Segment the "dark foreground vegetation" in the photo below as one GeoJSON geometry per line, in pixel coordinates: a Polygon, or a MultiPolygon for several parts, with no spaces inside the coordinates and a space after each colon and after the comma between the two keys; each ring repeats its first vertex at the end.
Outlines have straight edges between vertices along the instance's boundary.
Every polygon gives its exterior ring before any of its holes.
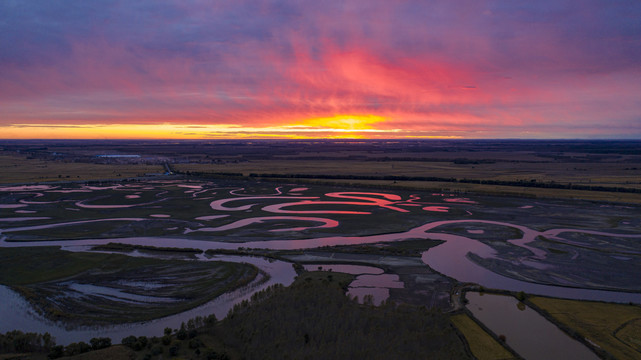
{"type": "Polygon", "coordinates": [[[19,347],[19,342],[14,345],[11,333],[2,336],[3,342],[2,353],[32,353],[28,355],[55,358],[83,353],[82,359],[120,358],[141,359],[163,359],[175,357],[194,359],[453,359],[471,358],[468,348],[451,323],[448,316],[439,311],[412,306],[387,303],[377,307],[367,302],[361,304],[345,295],[345,287],[351,279],[350,275],[327,272],[303,273],[289,288],[277,285],[254,295],[251,301],[246,301],[236,306],[225,319],[218,322],[214,316],[193,319],[179,329],[165,329],[165,333],[152,338],[131,336],[118,340],[130,350],[124,352],[121,346],[107,346],[107,339],[93,339],[88,343],[77,343],[66,346],[56,346],[49,337],[45,347],[44,336],[36,334],[26,336],[34,346],[19,347]]]}
{"type": "Polygon", "coordinates": [[[251,304],[245,303],[238,306],[222,321],[217,329],[221,338],[248,358],[279,359],[407,359],[430,358],[459,359],[468,357],[464,345],[453,328],[448,317],[439,311],[390,303],[377,307],[370,304],[361,305],[345,296],[343,287],[347,284],[335,278],[338,274],[320,272],[303,274],[290,288],[274,287],[268,292],[257,295],[251,304]]]}

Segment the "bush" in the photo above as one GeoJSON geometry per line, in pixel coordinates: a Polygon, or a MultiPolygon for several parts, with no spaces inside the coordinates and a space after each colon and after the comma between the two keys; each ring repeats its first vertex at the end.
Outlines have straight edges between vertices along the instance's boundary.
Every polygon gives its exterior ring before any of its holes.
{"type": "Polygon", "coordinates": [[[181,325],[180,329],[176,332],[176,337],[180,340],[184,340],[186,339],[188,335],[184,322],[181,325]]]}
{"type": "Polygon", "coordinates": [[[217,323],[217,319],[215,315],[213,314],[210,315],[204,318],[203,323],[204,321],[205,326],[209,327],[213,326],[217,323]]]}
{"type": "Polygon", "coordinates": [[[122,339],[121,344],[131,348],[133,348],[134,345],[137,340],[137,339],[135,336],[131,335],[122,339]]]}
{"type": "Polygon", "coordinates": [[[205,358],[208,360],[221,360],[228,359],[228,356],[225,354],[220,354],[212,350],[210,350],[205,354],[205,358]]]}
{"type": "Polygon", "coordinates": [[[84,342],[81,342],[77,343],[72,343],[68,345],[64,348],[64,355],[67,356],[72,356],[81,354],[92,350],[92,347],[88,344],[84,342]]]}
{"type": "Polygon", "coordinates": [[[189,342],[189,348],[194,349],[196,349],[203,345],[202,341],[199,339],[191,339],[189,342]]]}
{"type": "Polygon", "coordinates": [[[148,340],[146,336],[139,336],[137,339],[137,344],[139,344],[141,349],[146,347],[148,343],[148,340]]]}
{"type": "Polygon", "coordinates": [[[151,349],[151,354],[153,355],[157,355],[162,354],[163,350],[162,346],[158,345],[153,345],[151,349]]]}
{"type": "Polygon", "coordinates": [[[92,338],[90,341],[91,346],[93,350],[97,350],[109,347],[113,344],[111,344],[111,339],[107,337],[103,337],[105,338],[92,338]]]}
{"type": "Polygon", "coordinates": [[[171,336],[167,335],[166,335],[162,337],[162,341],[161,339],[163,345],[168,345],[170,344],[172,340],[171,336]]]}
{"type": "Polygon", "coordinates": [[[179,349],[178,345],[174,345],[169,348],[169,352],[170,356],[177,356],[178,354],[179,349]]]}
{"type": "Polygon", "coordinates": [[[50,359],[54,359],[62,357],[64,354],[64,347],[65,346],[59,345],[51,348],[51,351],[49,352],[48,357],[50,359]]]}

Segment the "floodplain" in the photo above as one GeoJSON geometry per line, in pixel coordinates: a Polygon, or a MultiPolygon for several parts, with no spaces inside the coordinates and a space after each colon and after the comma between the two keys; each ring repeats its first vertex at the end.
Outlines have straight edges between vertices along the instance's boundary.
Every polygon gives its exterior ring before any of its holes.
{"type": "MultiPolygon", "coordinates": [[[[7,305],[0,313],[2,327],[0,333],[23,326],[22,331],[51,332],[62,344],[102,334],[82,327],[88,324],[100,326],[117,341],[125,332],[139,336],[160,335],[165,327],[175,328],[192,318],[214,312],[221,320],[231,308],[274,284],[289,285],[320,269],[322,280],[341,284],[342,291],[365,306],[384,307],[391,303],[435,309],[452,317],[447,327],[461,332],[468,343],[465,354],[481,358],[494,355],[478,354],[478,343],[494,344],[490,353],[503,357],[526,356],[511,346],[511,335],[495,333],[466,306],[468,291],[491,292],[529,299],[525,303],[537,311],[550,313],[542,320],[578,340],[576,355],[584,351],[601,357],[639,354],[637,328],[641,289],[637,274],[641,264],[641,219],[636,201],[638,182],[634,151],[619,155],[621,171],[632,176],[598,180],[599,190],[509,185],[518,178],[497,178],[506,183],[490,185],[516,190],[502,193],[464,191],[433,187],[434,183],[413,187],[410,180],[384,180],[372,187],[356,167],[339,171],[352,171],[355,180],[285,176],[312,172],[295,167],[287,172],[272,164],[277,176],[252,176],[234,165],[250,166],[244,162],[207,165],[192,163],[157,163],[161,169],[172,168],[169,174],[113,180],[8,184],[0,186],[0,255],[3,259],[2,289],[7,305]],[[558,317],[555,303],[564,304],[564,298],[579,304],[605,304],[625,308],[617,322],[618,345],[583,328],[588,325],[558,317]],[[571,191],[589,199],[596,193],[600,201],[549,196],[557,191],[571,191]],[[28,264],[30,258],[55,271],[45,272],[28,264]],[[537,193],[526,197],[516,194],[525,187],[537,193]],[[544,307],[537,299],[549,299],[544,307]]],[[[455,157],[451,168],[468,164],[455,157]]],[[[540,183],[556,176],[547,170],[540,183]]],[[[490,164],[477,154],[477,164],[490,164]]],[[[410,176],[409,168],[401,168],[402,176],[410,176]]],[[[452,186],[482,184],[450,182],[452,186]]],[[[401,159],[402,164],[415,165],[411,160],[401,159]]],[[[292,155],[306,159],[309,154],[292,155]]]]}

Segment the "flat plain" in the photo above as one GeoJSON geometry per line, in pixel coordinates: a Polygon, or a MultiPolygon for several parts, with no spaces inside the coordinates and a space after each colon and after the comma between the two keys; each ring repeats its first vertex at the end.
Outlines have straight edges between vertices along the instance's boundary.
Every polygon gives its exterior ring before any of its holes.
{"type": "MultiPolygon", "coordinates": [[[[425,307],[447,313],[448,323],[468,341],[467,356],[511,358],[497,334],[487,333],[470,318],[458,293],[479,288],[512,294],[579,290],[581,300],[602,294],[634,303],[614,323],[618,343],[594,335],[604,330],[591,321],[566,320],[555,307],[566,299],[540,305],[533,296],[531,305],[550,312],[549,320],[570,332],[599,355],[619,357],[639,352],[637,294],[641,289],[637,279],[639,226],[638,205],[641,201],[641,145],[637,142],[524,142],[512,141],[424,142],[342,141],[316,142],[154,142],[150,144],[87,142],[52,143],[31,141],[3,143],[0,163],[5,169],[0,196],[2,251],[15,274],[1,282],[23,294],[45,317],[59,321],[76,314],[52,305],[102,303],[107,315],[101,317],[114,324],[163,316],[163,306],[144,306],[142,295],[154,288],[173,290],[157,292],[158,302],[183,300],[168,313],[185,312],[235,288],[245,289],[257,273],[261,284],[292,283],[297,269],[299,283],[305,276],[301,268],[340,266],[310,283],[342,282],[342,271],[353,278],[340,287],[364,307],[397,303],[411,313],[425,307]],[[142,279],[153,273],[164,274],[166,279],[191,279],[180,287],[142,279]],[[47,273],[24,265],[35,255],[57,271],[47,273]],[[433,262],[434,253],[442,253],[455,267],[433,262]],[[62,248],[46,250],[57,255],[47,258],[44,245],[62,248]],[[205,281],[207,271],[222,275],[205,281]],[[90,265],[111,258],[103,268],[90,265]],[[217,265],[209,260],[235,260],[217,265]],[[122,316],[128,307],[136,316],[122,316]],[[484,283],[481,273],[495,280],[484,283]]],[[[240,338],[211,338],[218,330],[199,329],[197,337],[212,352],[227,348],[226,354],[234,359],[251,350],[238,345],[245,324],[236,324],[240,338]]],[[[172,341],[182,347],[175,328],[168,345],[152,352],[152,342],[136,355],[170,355],[172,341]]],[[[578,318],[600,303],[572,299],[578,318]]],[[[251,301],[247,312],[260,311],[261,301],[251,301]]],[[[204,356],[203,347],[177,351],[191,357],[196,349],[204,356]]],[[[291,342],[291,354],[301,354],[291,342]]],[[[265,327],[275,320],[263,319],[265,327]]],[[[332,346],[317,341],[314,346],[332,346]]]]}

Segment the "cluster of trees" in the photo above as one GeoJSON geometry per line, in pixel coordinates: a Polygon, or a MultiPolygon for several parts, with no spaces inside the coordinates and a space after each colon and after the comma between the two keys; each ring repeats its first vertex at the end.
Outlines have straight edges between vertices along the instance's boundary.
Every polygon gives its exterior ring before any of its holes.
{"type": "Polygon", "coordinates": [[[111,339],[107,337],[103,337],[99,338],[92,338],[90,341],[90,345],[84,342],[72,343],[66,346],[59,345],[52,347],[48,355],[48,358],[53,359],[59,358],[65,356],[72,356],[81,354],[110,347],[111,345],[111,339]]]}
{"type": "Polygon", "coordinates": [[[329,274],[322,279],[309,277],[303,273],[302,278],[290,287],[275,286],[238,305],[210,333],[248,358],[275,359],[291,358],[320,359],[343,358],[386,359],[394,358],[405,359],[429,358],[434,359],[465,359],[471,357],[446,315],[435,309],[387,303],[377,307],[370,304],[361,304],[345,295],[341,284],[329,274]]]}
{"type": "Polygon", "coordinates": [[[2,334],[0,332],[0,354],[13,353],[48,353],[55,345],[55,339],[48,333],[43,334],[26,332],[15,330],[2,334]]]}
{"type": "Polygon", "coordinates": [[[101,338],[92,338],[89,344],[84,342],[72,343],[66,346],[56,345],[55,339],[48,333],[41,334],[39,333],[23,332],[18,330],[14,330],[0,335],[0,354],[24,354],[28,353],[32,354],[36,353],[45,354],[51,359],[55,359],[64,356],[72,356],[95,350],[106,348],[111,346],[111,339],[107,337],[101,338]]]}
{"type": "Polygon", "coordinates": [[[202,334],[210,331],[218,323],[214,314],[204,317],[198,317],[189,320],[186,324],[182,323],[180,328],[175,330],[170,328],[165,328],[163,337],[130,336],[123,338],[121,343],[135,352],[135,357],[139,359],[160,359],[168,357],[187,357],[193,359],[222,360],[229,358],[224,351],[217,351],[206,344],[201,338],[202,334]]]}

